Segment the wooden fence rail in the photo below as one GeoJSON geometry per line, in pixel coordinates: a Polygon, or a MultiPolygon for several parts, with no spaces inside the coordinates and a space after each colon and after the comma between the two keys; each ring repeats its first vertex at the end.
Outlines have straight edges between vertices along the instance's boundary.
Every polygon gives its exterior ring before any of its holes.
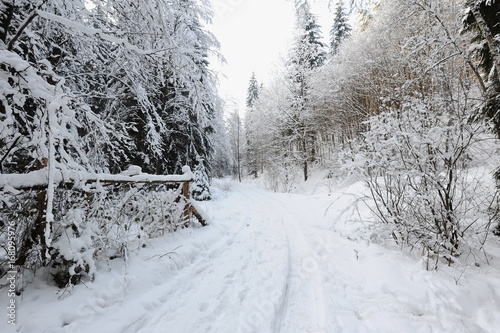
{"type": "MultiPolygon", "coordinates": [[[[202,226],[206,226],[207,222],[202,216],[193,206],[191,202],[189,185],[194,179],[193,175],[189,167],[184,166],[182,175],[154,175],[141,173],[139,167],[131,167],[126,171],[121,174],[104,174],[90,173],[78,171],[70,171],[54,170],[52,177],[52,183],[59,187],[80,185],[81,189],[85,191],[90,186],[100,184],[100,185],[125,184],[125,183],[134,184],[144,183],[151,184],[174,183],[182,184],[181,197],[176,199],[177,202],[183,199],[186,203],[183,214],[184,218],[189,219],[193,216],[199,221],[202,226]]],[[[37,195],[40,209],[44,210],[45,204],[40,202],[46,200],[45,192],[49,182],[49,172],[45,161],[38,165],[39,169],[25,174],[0,174],[0,190],[15,194],[22,190],[38,190],[42,191],[37,195]]],[[[45,211],[41,214],[45,216],[45,211]]]]}

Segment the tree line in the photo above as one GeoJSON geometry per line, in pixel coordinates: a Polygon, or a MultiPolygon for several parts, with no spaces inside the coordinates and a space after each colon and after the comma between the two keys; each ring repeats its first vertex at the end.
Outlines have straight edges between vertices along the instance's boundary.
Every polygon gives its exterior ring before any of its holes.
{"type": "Polygon", "coordinates": [[[261,175],[271,189],[288,191],[299,181],[307,181],[312,169],[319,167],[330,170],[330,177],[343,177],[350,175],[364,181],[370,192],[370,207],[392,241],[402,246],[420,249],[428,254],[430,267],[444,258],[450,262],[469,249],[481,251],[488,235],[498,221],[498,176],[481,176],[480,166],[492,164],[495,171],[499,162],[495,159],[499,136],[499,38],[500,7],[498,1],[426,0],[336,2],[329,46],[323,42],[322,33],[309,1],[297,0],[296,5],[297,26],[294,42],[274,82],[258,85],[254,76],[250,80],[245,121],[246,141],[244,166],[247,173],[256,176],[261,175]],[[356,29],[350,26],[349,13],[359,18],[356,29]]]}

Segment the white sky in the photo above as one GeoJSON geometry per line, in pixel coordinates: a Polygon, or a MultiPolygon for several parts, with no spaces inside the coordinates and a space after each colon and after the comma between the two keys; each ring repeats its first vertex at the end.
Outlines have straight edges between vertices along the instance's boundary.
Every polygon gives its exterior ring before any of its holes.
{"type": "Polygon", "coordinates": [[[226,102],[228,108],[234,109],[232,101],[239,107],[241,113],[244,112],[247,87],[253,71],[259,82],[265,82],[269,80],[273,64],[276,63],[280,54],[285,54],[292,36],[295,22],[293,2],[285,0],[211,0],[215,13],[213,25],[208,27],[215,35],[221,44],[220,52],[225,58],[227,63],[223,65],[212,59],[212,68],[219,73],[219,79],[220,83],[219,92],[221,96],[226,102]]]}
{"type": "MultiPolygon", "coordinates": [[[[245,110],[245,102],[248,85],[252,72],[255,72],[258,81],[265,84],[270,81],[275,64],[279,63],[279,58],[286,56],[292,38],[295,25],[295,9],[291,0],[212,0],[212,5],[215,13],[213,24],[208,27],[215,35],[221,44],[220,52],[225,58],[227,63],[223,65],[213,58],[211,68],[219,73],[219,93],[226,102],[227,108],[231,111],[238,107],[241,115],[245,110]]],[[[326,5],[327,0],[313,1],[313,13],[318,16],[323,30],[323,36],[327,41],[333,18],[326,5]]]]}

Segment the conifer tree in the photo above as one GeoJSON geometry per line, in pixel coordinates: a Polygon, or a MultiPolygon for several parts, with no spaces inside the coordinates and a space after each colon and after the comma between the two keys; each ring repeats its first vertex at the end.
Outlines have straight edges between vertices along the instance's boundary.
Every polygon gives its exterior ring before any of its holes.
{"type": "Polygon", "coordinates": [[[324,64],[326,57],[325,46],[321,40],[321,30],[316,18],[310,11],[308,6],[304,6],[298,13],[298,32],[288,65],[288,85],[291,96],[291,112],[288,118],[288,123],[285,127],[283,134],[293,141],[295,146],[294,149],[301,153],[296,158],[302,166],[303,170],[304,180],[308,180],[309,167],[309,163],[315,160],[315,130],[310,126],[313,115],[312,104],[310,97],[309,77],[312,72],[324,64]]]}
{"type": "Polygon", "coordinates": [[[207,169],[203,162],[199,160],[197,164],[193,173],[194,175],[194,181],[193,186],[191,191],[194,199],[201,201],[211,200],[211,195],[209,185],[210,179],[207,173],[207,169]]]}
{"type": "Polygon", "coordinates": [[[348,23],[348,16],[344,10],[343,4],[343,0],[339,0],[337,4],[335,17],[333,25],[330,34],[331,38],[330,43],[330,54],[335,55],[338,51],[339,47],[344,40],[350,37],[351,32],[352,28],[348,23]]]}
{"type": "Polygon", "coordinates": [[[254,105],[259,96],[259,85],[255,77],[255,73],[252,73],[252,75],[247,92],[246,105],[248,108],[252,108],[254,105]]]}
{"type": "Polygon", "coordinates": [[[255,142],[255,123],[256,119],[255,114],[255,105],[259,97],[260,93],[260,87],[253,72],[252,74],[247,92],[247,96],[246,103],[247,109],[245,119],[245,133],[247,146],[246,153],[246,158],[248,166],[248,172],[256,178],[258,174],[258,148],[255,142]]]}
{"type": "MultiPolygon", "coordinates": [[[[65,202],[63,211],[55,208],[60,174],[90,175],[96,172],[119,172],[131,163],[140,165],[144,172],[164,174],[181,173],[182,165],[195,166],[196,182],[192,192],[195,199],[210,199],[208,187],[213,151],[214,128],[222,122],[214,75],[208,68],[208,55],[217,45],[216,39],[201,26],[211,15],[206,1],[180,0],[166,2],[162,0],[120,0],[92,1],[94,7],[90,9],[86,0],[18,0],[14,1],[0,0],[0,173],[26,173],[38,168],[46,168],[48,176],[46,194],[36,200],[46,213],[35,218],[15,216],[18,227],[17,242],[19,251],[16,263],[27,268],[44,265],[56,254],[47,252],[60,235],[53,226],[65,211],[78,206],[78,200],[65,202]]],[[[30,196],[22,197],[22,206],[32,207],[38,203],[30,196]]],[[[4,219],[7,201],[0,201],[4,219]]],[[[6,234],[6,225],[0,227],[0,238],[6,234]]],[[[5,196],[0,188],[0,199],[5,196]]],[[[0,239],[0,248],[5,245],[0,239]]]]}

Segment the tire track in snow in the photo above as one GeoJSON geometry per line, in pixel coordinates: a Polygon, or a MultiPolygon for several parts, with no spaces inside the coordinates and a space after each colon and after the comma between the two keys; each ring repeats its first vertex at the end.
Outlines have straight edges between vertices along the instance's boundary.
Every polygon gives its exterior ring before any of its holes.
{"type": "Polygon", "coordinates": [[[288,253],[287,271],[285,279],[285,283],[283,287],[283,293],[279,302],[279,307],[276,312],[275,318],[273,320],[274,333],[280,333],[283,320],[285,316],[286,310],[288,306],[289,301],[290,285],[290,281],[292,273],[292,258],[290,252],[290,241],[287,233],[285,227],[283,219],[281,222],[283,227],[285,231],[288,253]]]}
{"type": "Polygon", "coordinates": [[[323,295],[322,279],[321,272],[313,259],[313,251],[312,246],[308,243],[303,235],[303,231],[300,225],[301,222],[287,212],[290,219],[284,223],[285,229],[289,239],[290,263],[290,274],[287,282],[288,286],[288,293],[282,313],[284,314],[280,319],[280,328],[278,332],[284,332],[288,333],[297,332],[324,332],[325,328],[325,305],[323,295]]]}
{"type": "Polygon", "coordinates": [[[321,272],[314,258],[313,246],[306,240],[301,224],[307,224],[306,221],[299,220],[294,212],[268,192],[253,190],[250,191],[256,194],[256,199],[261,202],[265,197],[264,205],[272,208],[275,218],[279,219],[286,235],[288,251],[288,270],[282,296],[274,320],[274,333],[325,332],[325,303],[321,272]]]}

